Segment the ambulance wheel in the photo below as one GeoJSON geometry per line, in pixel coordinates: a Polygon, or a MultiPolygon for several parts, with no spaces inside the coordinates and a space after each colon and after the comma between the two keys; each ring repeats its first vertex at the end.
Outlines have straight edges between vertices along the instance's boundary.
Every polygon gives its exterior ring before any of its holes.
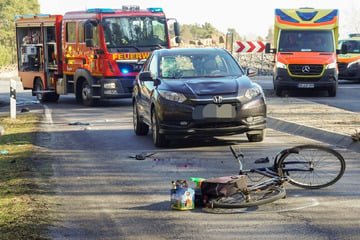
{"type": "Polygon", "coordinates": [[[279,97],[281,97],[282,93],[282,89],[280,87],[276,86],[274,89],[275,91],[275,95],[279,97]]]}
{"type": "Polygon", "coordinates": [[[334,87],[330,89],[329,88],[328,93],[329,97],[335,97],[337,92],[337,91],[336,87],[334,87]]]}

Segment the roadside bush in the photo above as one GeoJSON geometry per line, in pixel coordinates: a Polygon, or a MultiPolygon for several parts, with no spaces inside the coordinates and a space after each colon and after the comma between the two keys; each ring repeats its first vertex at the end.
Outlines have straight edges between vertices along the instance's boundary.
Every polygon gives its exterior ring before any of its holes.
{"type": "Polygon", "coordinates": [[[0,45],[0,66],[6,66],[10,64],[11,62],[12,64],[12,55],[15,53],[13,53],[11,48],[8,48],[4,46],[0,45]]]}

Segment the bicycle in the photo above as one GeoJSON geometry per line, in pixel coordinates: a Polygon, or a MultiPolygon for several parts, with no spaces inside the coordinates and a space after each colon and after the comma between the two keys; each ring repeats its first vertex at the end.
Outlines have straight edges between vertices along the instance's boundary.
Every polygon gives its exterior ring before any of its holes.
{"type": "MultiPolygon", "coordinates": [[[[273,165],[265,167],[257,168],[243,169],[243,164],[244,156],[242,152],[237,152],[233,146],[230,147],[231,152],[239,164],[239,176],[247,176],[251,173],[256,173],[268,178],[264,181],[251,179],[257,184],[246,184],[245,188],[240,188],[234,193],[224,196],[209,198],[202,193],[196,196],[200,201],[205,202],[206,207],[217,208],[245,208],[269,203],[286,197],[285,185],[288,183],[306,189],[319,189],[327,187],[337,182],[344,174],[346,165],[343,156],[335,150],[324,146],[312,144],[307,144],[285,149],[279,152],[275,155],[273,165]]],[[[255,164],[262,163],[267,163],[271,160],[267,157],[255,160],[255,164]]]]}

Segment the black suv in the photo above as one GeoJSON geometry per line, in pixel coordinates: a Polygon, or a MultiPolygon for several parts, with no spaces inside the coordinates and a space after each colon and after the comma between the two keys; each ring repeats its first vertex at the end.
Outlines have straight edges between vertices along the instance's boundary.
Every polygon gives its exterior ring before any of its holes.
{"type": "Polygon", "coordinates": [[[147,135],[150,127],[151,128],[154,145],[158,147],[165,146],[171,138],[195,136],[219,136],[246,133],[248,140],[252,142],[262,141],[264,137],[264,131],[266,127],[266,103],[262,88],[248,78],[257,74],[257,69],[249,68],[244,71],[239,64],[227,50],[214,48],[177,48],[175,49],[162,49],[152,52],[135,81],[133,95],[133,122],[136,135],[147,135]]]}

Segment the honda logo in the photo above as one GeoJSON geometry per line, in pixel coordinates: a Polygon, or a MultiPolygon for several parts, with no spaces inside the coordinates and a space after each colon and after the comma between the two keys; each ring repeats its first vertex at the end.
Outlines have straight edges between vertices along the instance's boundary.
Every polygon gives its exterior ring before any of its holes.
{"type": "Polygon", "coordinates": [[[223,97],[221,96],[215,96],[213,97],[213,101],[215,104],[219,104],[222,103],[223,99],[223,97]]]}
{"type": "Polygon", "coordinates": [[[309,73],[310,71],[310,66],[307,65],[302,67],[302,72],[305,73],[309,73]]]}

